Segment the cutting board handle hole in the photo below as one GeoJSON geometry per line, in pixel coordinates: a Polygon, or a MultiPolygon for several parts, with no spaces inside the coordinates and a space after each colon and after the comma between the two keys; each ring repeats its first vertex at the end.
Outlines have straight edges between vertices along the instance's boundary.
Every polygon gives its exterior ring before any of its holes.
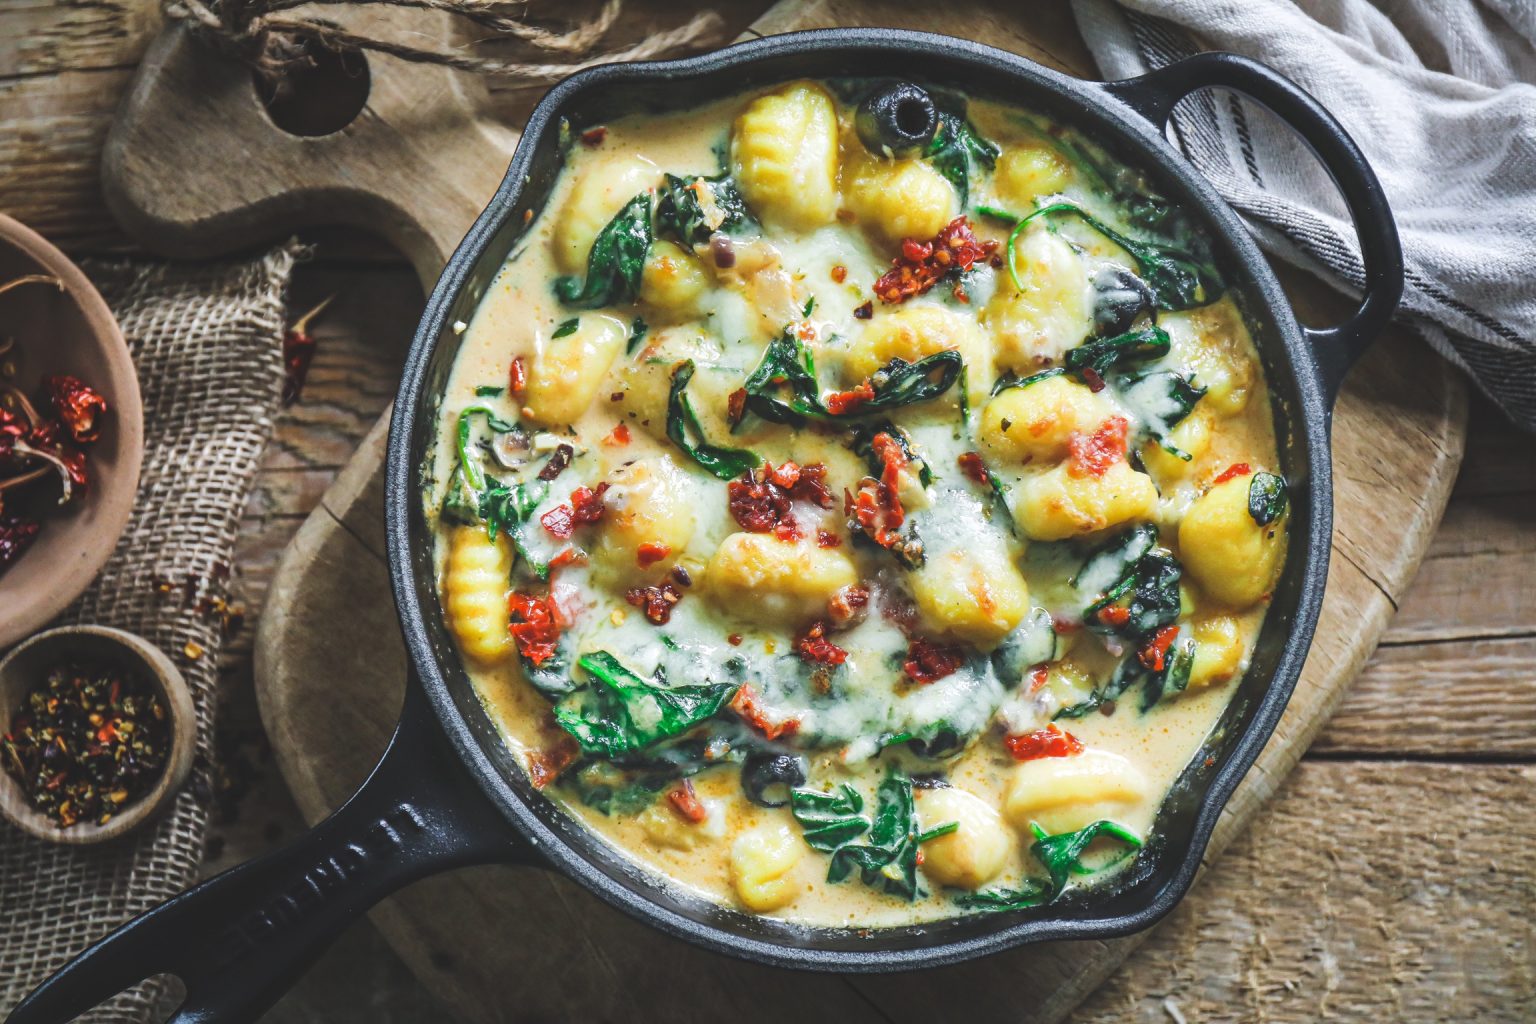
{"type": "Polygon", "coordinates": [[[252,72],[257,95],[273,124],[289,134],[306,137],[321,137],[340,131],[352,123],[365,107],[370,92],[371,80],[368,61],[364,53],[355,49],[336,50],[306,40],[303,58],[276,74],[252,72]]]}

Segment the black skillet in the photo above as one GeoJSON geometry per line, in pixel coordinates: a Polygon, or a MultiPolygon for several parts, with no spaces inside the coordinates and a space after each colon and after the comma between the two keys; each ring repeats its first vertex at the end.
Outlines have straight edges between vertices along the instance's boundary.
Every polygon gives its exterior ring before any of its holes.
{"type": "Polygon", "coordinates": [[[1289,698],[1309,647],[1328,569],[1331,525],[1330,414],[1344,372],[1391,315],[1401,295],[1403,264],[1395,227],[1377,178],[1339,123],[1298,87],[1259,63],[1229,54],[1203,54],[1132,80],[1102,84],[1073,79],[997,49],[937,35],[877,29],[835,29],[770,37],[682,61],[598,67],[573,76],[554,88],[534,111],[501,187],[446,267],[428,303],[405,367],[389,439],[386,517],[393,588],[413,672],[397,732],[375,772],[341,810],[287,847],[210,880],[115,931],[48,980],[11,1013],[10,1024],[59,1024],[147,976],[172,972],[188,987],[175,1021],[254,1021],[312,962],[338,932],[389,892],[434,872],[485,862],[523,862],[559,870],[613,905],[667,932],[720,952],[779,966],[864,973],[945,964],[1041,940],[1103,938],[1143,930],[1168,912],[1187,891],[1222,807],[1263,746],[1289,698]],[[1182,775],[1162,808],[1155,837],[1114,885],[1067,894],[1049,907],[860,933],[850,929],[804,929],[726,909],[642,876],[533,789],[482,709],[444,628],[418,484],[419,468],[436,432],[438,403],[460,341],[450,324],[469,320],[488,284],[525,229],[524,212],[541,210],[561,165],[560,123],[591,126],[632,111],[680,108],[789,78],[842,76],[905,77],[918,67],[924,79],[1032,108],[1085,131],[1131,165],[1151,173],[1160,192],[1201,215],[1225,275],[1242,297],[1272,392],[1281,459],[1293,498],[1291,553],[1247,674],[1203,752],[1182,775]],[[1287,121],[1332,174],[1354,218],[1366,265],[1365,302],[1348,322],[1325,330],[1298,325],[1268,265],[1233,212],[1162,137],[1173,105],[1193,91],[1215,86],[1241,91],[1287,121]]]}

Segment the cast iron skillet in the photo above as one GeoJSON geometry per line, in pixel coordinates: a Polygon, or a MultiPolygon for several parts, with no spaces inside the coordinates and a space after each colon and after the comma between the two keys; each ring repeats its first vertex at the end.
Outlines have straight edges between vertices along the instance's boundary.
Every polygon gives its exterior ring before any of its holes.
{"type": "Polygon", "coordinates": [[[763,963],[831,971],[878,971],[940,965],[1041,940],[1110,937],[1144,929],[1168,912],[1188,889],[1221,809],[1271,733],[1302,667],[1317,616],[1328,567],[1331,521],[1330,408],[1346,369],[1393,312],[1401,293],[1403,264],[1395,227],[1376,176],[1338,123],[1301,89],[1259,63],[1229,54],[1203,54],[1133,80],[1101,84],[1072,79],[1000,50],[937,35],[875,29],[839,29],[775,36],[682,61],[597,67],[556,86],[534,112],[501,187],[445,269],[431,297],[404,369],[389,440],[386,515],[393,589],[413,672],[397,732],[372,776],[341,810],[286,848],[211,879],[115,931],[48,980],[11,1014],[10,1024],[58,1024],[147,976],[168,971],[182,978],[189,993],[174,1022],[257,1019],[345,925],[394,889],[438,871],[483,862],[518,862],[554,868],[641,920],[710,949],[763,963]],[[635,110],[684,107],[786,78],[844,75],[906,77],[916,67],[929,80],[1019,103],[1079,127],[1133,165],[1150,171],[1168,198],[1203,213],[1223,271],[1244,301],[1273,396],[1281,458],[1292,496],[1291,553],[1248,672],[1206,747],[1181,777],[1160,814],[1157,836],[1113,886],[1069,895],[1048,907],[859,934],[849,929],[801,929],[722,908],[643,875],[533,789],[480,706],[444,628],[418,484],[420,467],[435,435],[438,404],[460,340],[450,324],[469,320],[490,280],[525,229],[524,213],[542,209],[560,166],[559,124],[592,125],[635,110]],[[1182,96],[1213,85],[1241,91],[1287,120],[1329,170],[1352,212],[1367,267],[1363,305],[1345,324],[1323,330],[1298,326],[1267,264],[1232,211],[1162,138],[1167,115],[1182,96]]]}

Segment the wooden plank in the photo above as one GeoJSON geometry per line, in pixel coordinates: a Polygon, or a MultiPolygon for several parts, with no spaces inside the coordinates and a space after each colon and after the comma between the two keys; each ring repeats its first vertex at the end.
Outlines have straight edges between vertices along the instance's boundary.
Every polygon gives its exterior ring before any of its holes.
{"type": "Polygon", "coordinates": [[[140,0],[93,0],[87,3],[60,4],[55,0],[9,0],[0,7],[0,77],[35,76],[68,71],[132,68],[163,23],[158,5],[140,0]]]}
{"type": "Polygon", "coordinates": [[[1528,852],[1536,838],[1536,818],[1510,810],[1530,806],[1536,797],[1536,767],[1403,764],[1305,763],[1296,771],[1275,803],[1208,873],[1194,899],[1185,901],[1134,958],[1073,1015],[1072,1024],[1171,1024],[1175,1008],[1190,1022],[1451,1021],[1508,1024],[1536,1020],[1536,876],[1528,852]]]}

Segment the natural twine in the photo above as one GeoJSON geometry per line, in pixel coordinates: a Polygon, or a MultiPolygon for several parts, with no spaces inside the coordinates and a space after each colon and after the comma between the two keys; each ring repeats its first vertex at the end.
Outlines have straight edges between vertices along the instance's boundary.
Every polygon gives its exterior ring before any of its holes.
{"type": "Polygon", "coordinates": [[[162,10],[169,19],[188,22],[202,36],[261,71],[277,75],[290,66],[308,60],[309,45],[319,45],[336,51],[359,50],[379,52],[412,62],[438,64],[472,72],[518,79],[531,83],[552,82],[581,69],[603,63],[649,59],[704,42],[723,33],[724,21],[712,10],[701,11],[680,27],[652,33],[638,43],[595,54],[591,53],[619,19],[625,0],[607,0],[593,18],[566,30],[550,30],[526,22],[530,0],[163,0],[162,10]],[[324,18],[283,16],[298,6],[378,6],[447,13],[494,34],[508,36],[546,52],[581,56],[574,62],[552,63],[496,59],[453,50],[418,47],[382,37],[348,30],[324,18]]]}

